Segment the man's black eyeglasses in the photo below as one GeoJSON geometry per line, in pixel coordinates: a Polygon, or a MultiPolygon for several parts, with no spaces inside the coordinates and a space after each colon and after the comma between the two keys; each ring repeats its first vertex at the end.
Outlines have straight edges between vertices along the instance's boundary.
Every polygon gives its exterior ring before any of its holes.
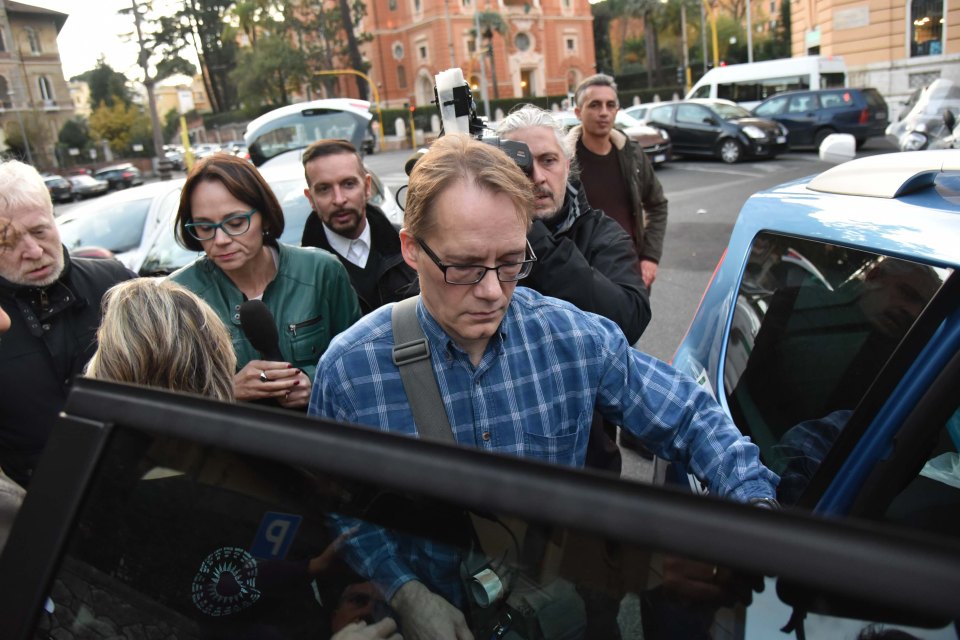
{"type": "Polygon", "coordinates": [[[492,267],[481,265],[456,265],[443,263],[424,241],[418,238],[417,242],[424,251],[444,274],[445,283],[457,285],[472,285],[480,282],[485,276],[488,271],[494,270],[500,282],[515,282],[528,276],[537,259],[528,241],[526,245],[526,253],[529,257],[521,262],[507,263],[492,267]]]}

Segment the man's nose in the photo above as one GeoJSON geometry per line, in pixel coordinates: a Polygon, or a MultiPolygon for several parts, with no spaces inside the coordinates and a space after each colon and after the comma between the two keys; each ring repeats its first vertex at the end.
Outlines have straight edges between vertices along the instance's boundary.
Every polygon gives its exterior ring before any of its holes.
{"type": "Polygon", "coordinates": [[[484,275],[479,282],[474,285],[474,294],[478,297],[486,299],[497,299],[502,293],[502,285],[497,275],[496,270],[489,270],[484,275]]]}
{"type": "Polygon", "coordinates": [[[43,249],[37,241],[33,237],[28,234],[24,234],[21,239],[23,254],[25,258],[32,260],[39,259],[43,253],[43,249]]]}
{"type": "Polygon", "coordinates": [[[339,186],[333,186],[333,201],[336,203],[341,203],[346,200],[345,193],[339,186]]]}

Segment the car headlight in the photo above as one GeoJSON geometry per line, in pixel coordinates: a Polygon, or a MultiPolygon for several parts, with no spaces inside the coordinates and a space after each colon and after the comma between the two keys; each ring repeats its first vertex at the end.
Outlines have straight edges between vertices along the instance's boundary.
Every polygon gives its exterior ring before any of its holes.
{"type": "Polygon", "coordinates": [[[782,136],[787,136],[788,134],[788,130],[783,124],[779,124],[779,128],[782,136]]]}
{"type": "Polygon", "coordinates": [[[912,132],[903,138],[901,146],[902,150],[906,151],[921,150],[925,148],[927,144],[927,137],[921,133],[916,132],[912,132]]]}
{"type": "Polygon", "coordinates": [[[670,137],[668,133],[665,130],[659,129],[658,130],[664,141],[669,141],[670,137]]]}
{"type": "Polygon", "coordinates": [[[749,137],[755,139],[763,139],[767,137],[765,133],[759,128],[755,126],[751,125],[747,125],[742,128],[743,133],[749,137]]]}

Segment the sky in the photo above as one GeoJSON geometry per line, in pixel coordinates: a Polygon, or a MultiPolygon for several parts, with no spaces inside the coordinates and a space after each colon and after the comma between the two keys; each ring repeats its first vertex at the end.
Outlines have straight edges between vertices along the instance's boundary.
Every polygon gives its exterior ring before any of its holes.
{"type": "MultiPolygon", "coordinates": [[[[134,26],[132,16],[118,14],[118,10],[131,7],[131,0],[89,0],[82,2],[75,0],[21,0],[25,3],[58,11],[70,15],[58,37],[58,42],[64,75],[67,80],[72,77],[94,68],[99,57],[103,55],[110,66],[132,79],[142,79],[142,74],[136,62],[138,48],[134,43],[134,26]]],[[[163,6],[164,1],[154,2],[157,7],[163,6]]]]}

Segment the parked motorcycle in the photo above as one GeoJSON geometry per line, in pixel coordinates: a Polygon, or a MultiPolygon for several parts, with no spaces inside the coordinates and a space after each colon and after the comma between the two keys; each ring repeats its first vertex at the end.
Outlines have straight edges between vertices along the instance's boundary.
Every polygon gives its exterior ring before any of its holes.
{"type": "Polygon", "coordinates": [[[952,148],[960,147],[960,129],[957,125],[956,117],[960,112],[960,85],[946,79],[939,79],[917,91],[905,105],[908,109],[907,113],[899,120],[890,124],[886,131],[901,151],[952,148]]]}

